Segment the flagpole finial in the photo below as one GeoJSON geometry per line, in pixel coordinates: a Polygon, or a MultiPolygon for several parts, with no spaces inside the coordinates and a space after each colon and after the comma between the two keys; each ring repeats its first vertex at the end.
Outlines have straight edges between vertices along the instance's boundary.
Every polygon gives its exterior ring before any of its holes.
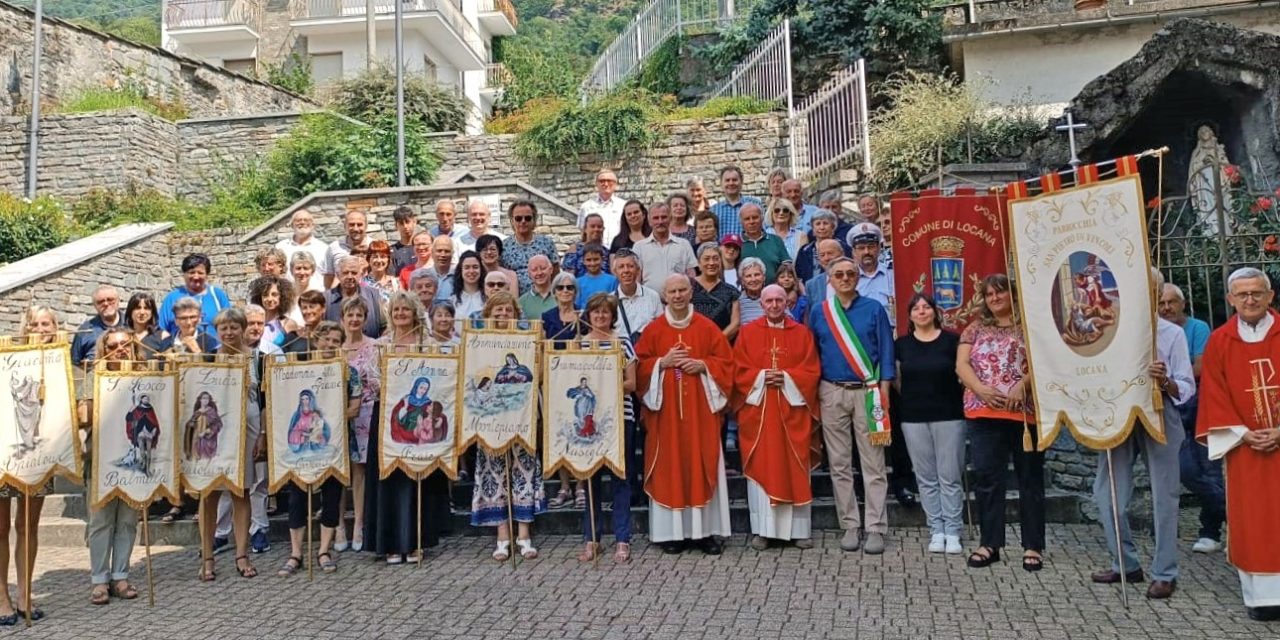
{"type": "Polygon", "coordinates": [[[1059,125],[1055,127],[1055,131],[1064,131],[1067,133],[1070,152],[1070,157],[1069,164],[1074,168],[1078,168],[1082,163],[1078,156],[1075,135],[1076,129],[1083,129],[1089,126],[1087,123],[1078,123],[1074,121],[1074,117],[1071,110],[1068,106],[1063,112],[1066,120],[1066,125],[1059,125]]]}

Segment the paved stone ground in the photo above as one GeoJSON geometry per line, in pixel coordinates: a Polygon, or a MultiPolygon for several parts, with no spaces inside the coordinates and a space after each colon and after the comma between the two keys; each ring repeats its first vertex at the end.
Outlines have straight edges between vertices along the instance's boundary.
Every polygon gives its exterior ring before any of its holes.
{"type": "Polygon", "coordinates": [[[632,564],[616,567],[606,557],[597,568],[577,563],[578,539],[563,536],[539,539],[542,557],[514,567],[489,560],[490,538],[452,537],[430,552],[425,566],[385,566],[366,554],[340,553],[338,573],[280,579],[273,574],[286,555],[281,545],[253,558],[263,574],[247,581],[234,574],[231,553],[218,556],[218,580],[210,585],[196,581],[197,552],[177,547],[153,547],[157,607],[147,607],[142,548],[135,553],[134,577],[143,594],[138,600],[95,607],[88,603],[87,549],[41,549],[35,586],[36,602],[50,617],[35,624],[33,637],[56,639],[102,638],[216,640],[262,638],[325,640],[344,638],[476,638],[709,639],[713,638],[986,639],[1125,639],[1280,638],[1280,625],[1249,622],[1240,602],[1238,579],[1221,554],[1192,554],[1185,540],[1179,592],[1168,602],[1147,601],[1142,584],[1130,587],[1131,610],[1121,608],[1118,586],[1090,585],[1087,574],[1106,563],[1099,526],[1053,525],[1046,569],[1037,574],[1024,572],[1013,558],[984,570],[967,569],[963,557],[925,554],[928,535],[925,529],[903,529],[892,533],[887,553],[879,557],[839,551],[838,532],[824,532],[814,550],[771,549],[761,554],[746,547],[744,535],[735,536],[718,559],[694,551],[672,557],[638,539],[632,564]]]}

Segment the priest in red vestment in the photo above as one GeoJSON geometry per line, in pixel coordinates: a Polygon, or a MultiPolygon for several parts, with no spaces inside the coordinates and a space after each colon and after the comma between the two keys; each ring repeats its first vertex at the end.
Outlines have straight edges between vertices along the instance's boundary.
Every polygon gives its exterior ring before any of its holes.
{"type": "Polygon", "coordinates": [[[645,328],[635,348],[638,361],[637,392],[641,395],[646,433],[644,487],[651,500],[649,537],[668,553],[680,553],[691,539],[707,554],[718,555],[723,548],[717,537],[731,535],[723,455],[720,442],[721,412],[727,405],[733,379],[733,354],[727,341],[715,323],[693,311],[691,281],[683,274],[671,274],[663,285],[668,308],[645,328]]]}
{"type": "Polygon", "coordinates": [[[1225,459],[1229,535],[1228,560],[1239,570],[1243,596],[1250,618],[1257,620],[1280,620],[1280,512],[1277,490],[1280,484],[1280,379],[1280,316],[1269,308],[1274,295],[1268,275],[1256,268],[1241,268],[1228,277],[1228,299],[1238,313],[1210,335],[1202,361],[1201,388],[1196,438],[1208,446],[1210,459],[1225,459]]]}
{"type": "Polygon", "coordinates": [[[821,375],[820,363],[810,330],[788,317],[786,291],[778,285],[769,285],[760,293],[765,316],[742,327],[734,348],[735,366],[734,406],[739,407],[737,413],[752,532],[751,546],[758,550],[767,549],[770,540],[794,540],[797,548],[812,549],[811,528],[810,440],[818,404],[817,391],[821,375]]]}

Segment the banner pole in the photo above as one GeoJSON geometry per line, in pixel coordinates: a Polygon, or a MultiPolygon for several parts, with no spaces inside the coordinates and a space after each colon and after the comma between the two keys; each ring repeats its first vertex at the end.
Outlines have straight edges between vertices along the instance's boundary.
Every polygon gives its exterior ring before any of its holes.
{"type": "Polygon", "coordinates": [[[513,569],[519,566],[515,556],[519,555],[516,551],[518,546],[517,541],[516,527],[513,512],[513,494],[511,485],[513,474],[512,468],[514,461],[514,457],[509,447],[506,454],[506,473],[504,478],[505,484],[507,502],[509,534],[509,542],[510,556],[513,569]]]}
{"type": "MultiPolygon", "coordinates": [[[[204,571],[207,566],[210,559],[206,554],[205,535],[204,531],[205,513],[205,502],[203,494],[197,494],[198,537],[200,542],[201,565],[200,570],[200,574],[202,578],[206,575],[204,571]]],[[[178,486],[179,505],[182,499],[181,490],[181,486],[178,486]]]]}
{"type": "Polygon", "coordinates": [[[1120,526],[1114,470],[1112,463],[1112,449],[1107,449],[1106,454],[1111,503],[1111,508],[1116,541],[1116,551],[1118,562],[1121,587],[1122,603],[1125,608],[1129,609],[1127,589],[1127,579],[1120,530],[1120,526]]]}
{"type": "MultiPolygon", "coordinates": [[[[312,486],[307,484],[305,490],[307,498],[307,554],[308,576],[309,581],[314,581],[314,567],[313,544],[312,519],[313,521],[312,502],[312,486]]],[[[345,526],[342,520],[344,519],[340,517],[339,526],[345,526]]]]}
{"type": "Polygon", "coordinates": [[[27,628],[31,628],[33,611],[31,590],[32,584],[32,572],[30,553],[31,526],[30,519],[30,503],[31,497],[29,493],[23,493],[24,512],[23,535],[24,543],[22,563],[20,563],[22,574],[19,579],[23,588],[24,603],[22,603],[25,613],[25,623],[27,628]]]}
{"type": "Polygon", "coordinates": [[[422,501],[423,497],[422,492],[422,478],[418,478],[417,483],[417,532],[418,564],[420,569],[425,562],[425,552],[422,535],[422,501]]]}
{"type": "Polygon", "coordinates": [[[155,603],[154,584],[153,570],[147,511],[147,507],[141,511],[141,515],[147,572],[149,599],[149,606],[154,607],[155,603]]]}
{"type": "Polygon", "coordinates": [[[972,501],[970,497],[969,489],[967,480],[969,471],[968,465],[967,446],[964,454],[962,458],[962,466],[961,473],[963,497],[967,515],[967,533],[970,540],[977,539],[974,535],[974,523],[972,501]]]}
{"type": "Polygon", "coordinates": [[[593,478],[589,477],[585,481],[587,485],[589,522],[591,530],[591,541],[593,545],[593,566],[598,569],[599,562],[599,558],[601,554],[600,546],[596,524],[596,503],[594,499],[593,488],[593,478]]]}

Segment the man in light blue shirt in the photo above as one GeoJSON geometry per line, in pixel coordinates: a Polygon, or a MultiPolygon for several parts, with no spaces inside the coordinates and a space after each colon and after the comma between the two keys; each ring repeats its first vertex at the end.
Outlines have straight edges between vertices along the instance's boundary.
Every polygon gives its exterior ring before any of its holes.
{"type": "MultiPolygon", "coordinates": [[[[1092,582],[1107,584],[1120,582],[1123,573],[1129,582],[1142,582],[1145,578],[1128,522],[1127,511],[1133,488],[1133,467],[1140,452],[1144,458],[1150,477],[1155,544],[1150,572],[1152,580],[1146,595],[1151,599],[1164,599],[1173,595],[1177,585],[1177,537],[1180,486],[1179,477],[1179,453],[1185,435],[1177,407],[1196,395],[1196,384],[1185,335],[1181,328],[1160,317],[1157,321],[1156,360],[1147,368],[1154,388],[1160,389],[1163,402],[1164,443],[1157,442],[1141,424],[1135,424],[1129,437],[1109,452],[1100,453],[1094,487],[1094,499],[1100,513],[1106,541],[1113,558],[1111,568],[1093,573],[1092,582]],[[1114,476],[1114,489],[1119,502],[1121,549],[1116,549],[1117,533],[1112,519],[1111,476],[1114,476]]],[[[1163,279],[1159,271],[1152,268],[1155,291],[1162,291],[1163,279]]]]}
{"type": "Polygon", "coordinates": [[[860,272],[857,287],[859,295],[872,299],[884,306],[891,326],[896,326],[893,270],[880,261],[881,242],[883,238],[880,228],[873,223],[860,223],[853,226],[847,237],[847,241],[852,250],[854,260],[858,263],[860,272]]]}
{"type": "MultiPolygon", "coordinates": [[[[1221,536],[1226,516],[1225,505],[1225,485],[1221,459],[1209,460],[1207,448],[1195,441],[1196,415],[1198,408],[1198,395],[1193,395],[1178,407],[1185,435],[1181,452],[1181,480],[1183,485],[1197,496],[1200,506],[1200,531],[1191,550],[1201,553],[1210,553],[1222,549],[1221,536]]],[[[1162,289],[1158,307],[1161,318],[1181,327],[1184,332],[1194,373],[1199,377],[1202,357],[1211,331],[1208,323],[1185,314],[1185,295],[1177,285],[1166,283],[1162,289]]]]}
{"type": "Polygon", "coordinates": [[[757,198],[742,195],[742,172],[738,167],[730,165],[721,169],[720,176],[722,195],[721,199],[715,204],[711,206],[710,211],[717,217],[721,236],[733,234],[741,236],[744,231],[739,217],[743,206],[753,204],[763,208],[763,203],[757,198]]]}
{"type": "Polygon", "coordinates": [[[175,303],[182,298],[190,297],[200,302],[202,309],[201,319],[197,331],[215,338],[217,334],[213,324],[214,317],[222,310],[231,307],[230,299],[224,290],[209,283],[211,264],[209,258],[203,254],[191,254],[184,258],[181,265],[185,285],[176,288],[165,296],[158,309],[158,325],[170,333],[176,335],[178,330],[173,308],[175,303]]]}

